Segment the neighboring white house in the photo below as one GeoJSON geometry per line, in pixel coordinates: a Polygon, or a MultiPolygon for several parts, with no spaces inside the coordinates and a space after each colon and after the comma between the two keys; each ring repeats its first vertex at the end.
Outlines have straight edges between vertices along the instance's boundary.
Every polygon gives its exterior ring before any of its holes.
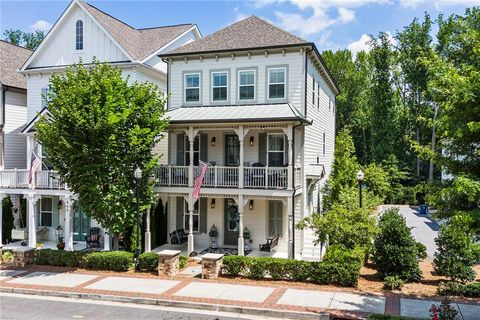
{"type": "Polygon", "coordinates": [[[320,207],[321,198],[320,188],[330,173],[333,160],[335,132],[335,98],[339,91],[314,44],[289,33],[259,18],[252,16],[205,37],[160,56],[168,65],[168,87],[170,96],[167,114],[170,118],[168,164],[160,166],[157,175],[159,184],[154,190],[168,200],[169,220],[169,232],[185,230],[188,235],[188,252],[199,251],[210,246],[209,230],[215,225],[218,231],[217,245],[223,247],[237,247],[242,256],[247,248],[255,250],[254,254],[306,259],[317,259],[321,249],[312,245],[312,230],[299,231],[294,225],[320,207]],[[199,160],[209,163],[199,201],[192,197],[192,187],[199,170],[199,160]],[[259,246],[279,234],[279,244],[269,253],[259,252],[259,246]],[[252,237],[247,242],[243,235],[246,229],[252,237]]]}
{"type": "MultiPolygon", "coordinates": [[[[23,65],[18,65],[19,72],[16,76],[26,79],[27,96],[22,104],[27,106],[27,110],[23,112],[23,119],[15,119],[25,124],[19,139],[23,144],[22,155],[15,156],[16,161],[9,165],[7,160],[14,155],[5,150],[5,166],[0,172],[0,199],[7,195],[21,195],[27,199],[28,223],[28,245],[34,247],[38,241],[55,241],[55,230],[57,226],[62,226],[67,250],[73,250],[75,242],[84,241],[91,226],[96,224],[81,209],[74,206],[75,197],[63,183],[57,173],[51,170],[42,152],[42,147],[35,139],[35,123],[39,115],[47,113],[45,95],[48,90],[50,75],[63,72],[68,66],[81,61],[86,64],[95,59],[121,68],[123,76],[129,76],[130,81],[149,81],[157,85],[165,93],[167,89],[167,65],[157,55],[171,50],[200,38],[200,33],[196,25],[188,24],[140,29],[136,29],[103,12],[91,5],[80,0],[73,0],[39,46],[23,65]],[[36,172],[36,189],[29,188],[28,178],[32,151],[44,160],[41,170],[36,172]],[[19,170],[12,170],[15,166],[19,170]]],[[[162,153],[167,152],[167,141],[157,147],[155,152],[162,153]]],[[[23,230],[15,233],[27,237],[27,231],[23,230]]],[[[25,95],[25,81],[22,93],[25,95]]]]}

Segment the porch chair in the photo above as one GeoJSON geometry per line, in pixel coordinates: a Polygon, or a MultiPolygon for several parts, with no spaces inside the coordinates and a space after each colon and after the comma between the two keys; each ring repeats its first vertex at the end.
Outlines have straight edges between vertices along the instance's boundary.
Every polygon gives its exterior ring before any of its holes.
{"type": "Polygon", "coordinates": [[[267,243],[263,244],[259,244],[259,251],[270,252],[271,250],[272,249],[278,245],[279,238],[279,234],[276,235],[272,237],[266,237],[267,243]]]}
{"type": "MultiPolygon", "coordinates": [[[[263,171],[261,170],[257,170],[253,169],[251,173],[250,174],[249,180],[252,187],[264,187],[265,185],[265,175],[263,171]]],[[[266,166],[262,163],[257,162],[252,164],[252,168],[264,168],[266,166]]]]}
{"type": "Polygon", "coordinates": [[[170,243],[173,244],[182,244],[188,241],[188,236],[184,230],[185,229],[177,229],[170,233],[170,243]]]}
{"type": "Polygon", "coordinates": [[[87,248],[99,248],[100,246],[100,236],[101,238],[100,232],[100,228],[96,227],[92,227],[88,236],[85,237],[87,248]]]}

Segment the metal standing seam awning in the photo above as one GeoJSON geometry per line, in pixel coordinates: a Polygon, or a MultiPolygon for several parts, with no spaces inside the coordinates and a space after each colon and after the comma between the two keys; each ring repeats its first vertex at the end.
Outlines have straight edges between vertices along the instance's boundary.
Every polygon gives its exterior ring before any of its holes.
{"type": "Polygon", "coordinates": [[[223,106],[206,106],[186,107],[176,108],[166,112],[165,116],[170,119],[170,124],[205,123],[218,123],[253,122],[269,122],[292,121],[299,121],[309,125],[313,122],[306,118],[290,103],[280,103],[278,104],[263,104],[245,105],[223,106]]]}

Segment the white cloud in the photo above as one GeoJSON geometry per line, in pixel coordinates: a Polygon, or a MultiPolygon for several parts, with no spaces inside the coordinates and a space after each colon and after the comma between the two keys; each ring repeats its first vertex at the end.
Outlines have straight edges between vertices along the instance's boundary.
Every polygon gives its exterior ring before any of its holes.
{"type": "Polygon", "coordinates": [[[48,32],[52,26],[53,25],[49,22],[44,20],[39,20],[29,27],[34,31],[39,30],[41,31],[48,32]]]}
{"type": "Polygon", "coordinates": [[[362,34],[359,40],[356,41],[349,44],[348,43],[347,49],[351,51],[353,56],[355,56],[358,52],[363,51],[369,52],[370,48],[369,42],[371,41],[371,37],[365,34],[362,34]]]}
{"type": "MultiPolygon", "coordinates": [[[[370,51],[371,47],[370,42],[372,39],[369,35],[365,34],[362,34],[359,40],[353,42],[347,45],[347,49],[351,51],[353,56],[356,56],[357,53],[361,51],[365,51],[366,52],[370,51]]],[[[394,46],[397,44],[397,41],[389,31],[386,32],[386,33],[388,37],[390,44],[394,46]]]]}

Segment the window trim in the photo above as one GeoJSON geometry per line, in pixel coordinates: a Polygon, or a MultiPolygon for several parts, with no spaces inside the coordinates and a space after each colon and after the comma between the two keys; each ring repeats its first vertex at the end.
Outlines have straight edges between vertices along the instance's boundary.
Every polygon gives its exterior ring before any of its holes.
{"type": "MultiPolygon", "coordinates": [[[[189,163],[190,159],[189,152],[190,154],[190,148],[189,139],[187,135],[184,135],[184,153],[183,151],[184,159],[184,164],[189,163]],[[187,155],[188,153],[188,157],[187,155]]],[[[194,156],[194,161],[195,159],[195,153],[198,153],[198,159],[200,160],[201,149],[200,136],[201,135],[197,134],[194,139],[194,140],[198,138],[198,150],[195,150],[195,142],[194,145],[194,152],[193,150],[194,156]]]]}
{"type": "MultiPolygon", "coordinates": [[[[197,216],[198,217],[198,221],[197,226],[198,226],[198,230],[195,230],[193,227],[193,233],[200,233],[200,202],[199,204],[200,198],[199,200],[195,202],[194,207],[193,213],[193,217],[197,216]],[[195,211],[195,206],[197,206],[197,208],[195,211]]],[[[184,205],[183,224],[183,228],[188,234],[189,230],[186,224],[187,218],[189,218],[188,205],[188,203],[185,199],[184,201],[184,205]]]]}
{"type": "MultiPolygon", "coordinates": [[[[266,150],[267,156],[266,163],[267,161],[267,166],[269,166],[269,155],[271,152],[274,153],[279,153],[283,154],[284,160],[283,158],[284,165],[286,160],[285,158],[286,148],[286,141],[285,134],[283,133],[267,133],[266,150]],[[269,138],[271,136],[281,136],[283,140],[283,150],[279,151],[275,150],[274,151],[270,151],[270,147],[269,138]]],[[[282,166],[283,165],[279,166],[282,167],[282,166]]]]}
{"type": "MultiPolygon", "coordinates": [[[[183,90],[183,101],[184,105],[201,105],[202,103],[202,71],[184,71],[182,75],[182,80],[183,86],[182,84],[183,90]],[[186,81],[186,76],[188,75],[198,75],[199,77],[199,83],[198,88],[199,92],[199,100],[197,101],[187,101],[186,98],[186,88],[187,90],[186,81]]],[[[197,87],[190,87],[187,89],[196,89],[197,87]]]]}
{"type": "MultiPolygon", "coordinates": [[[[288,65],[277,65],[273,66],[267,66],[266,69],[266,82],[265,80],[266,85],[265,98],[266,101],[277,102],[284,102],[288,101],[288,65]],[[278,98],[270,98],[270,92],[269,88],[271,83],[270,83],[270,71],[273,70],[279,70],[281,69],[285,70],[284,71],[284,83],[283,81],[284,89],[284,97],[278,98]]],[[[280,83],[272,83],[273,84],[282,84],[280,83]]]]}
{"type": "Polygon", "coordinates": [[[237,95],[236,99],[237,103],[256,103],[258,95],[257,96],[258,78],[258,71],[257,67],[247,67],[245,68],[240,68],[236,70],[237,72],[237,95]],[[254,98],[252,99],[240,99],[240,87],[243,86],[251,86],[251,84],[247,85],[240,85],[240,73],[242,72],[253,72],[254,74],[254,81],[253,86],[254,90],[254,98]]]}
{"type": "Polygon", "coordinates": [[[53,197],[43,197],[40,199],[39,208],[39,213],[38,226],[52,227],[53,229],[53,220],[54,222],[53,215],[54,214],[53,207],[54,203],[53,201],[53,197]],[[51,202],[51,211],[43,210],[42,209],[42,203],[43,199],[49,199],[51,202]],[[46,225],[43,223],[42,214],[45,213],[50,213],[51,217],[51,225],[46,225]]]}
{"type": "Polygon", "coordinates": [[[75,52],[83,52],[85,48],[84,43],[84,33],[85,27],[84,29],[84,24],[83,20],[79,19],[75,22],[75,52]],[[78,41],[79,35],[81,38],[81,42],[78,41]],[[79,50],[78,46],[80,44],[81,46],[81,48],[79,50]],[[79,23],[81,24],[79,27],[79,23]],[[80,34],[79,32],[80,29],[80,34]]]}
{"type": "Polygon", "coordinates": [[[213,69],[215,70],[210,70],[210,103],[213,104],[219,104],[224,105],[229,103],[230,99],[230,70],[228,69],[217,69],[219,70],[213,69]],[[214,96],[213,91],[214,88],[223,88],[226,87],[227,95],[226,99],[224,100],[214,100],[214,96]],[[226,74],[227,78],[227,82],[226,86],[214,86],[214,75],[217,74],[224,74],[222,73],[226,74]]]}
{"type": "Polygon", "coordinates": [[[323,156],[327,155],[326,154],[326,133],[324,130],[323,135],[323,141],[322,146],[323,156]]]}
{"type": "Polygon", "coordinates": [[[314,107],[315,103],[315,97],[317,93],[316,92],[316,79],[312,76],[313,81],[312,86],[312,104],[314,107]]]}

